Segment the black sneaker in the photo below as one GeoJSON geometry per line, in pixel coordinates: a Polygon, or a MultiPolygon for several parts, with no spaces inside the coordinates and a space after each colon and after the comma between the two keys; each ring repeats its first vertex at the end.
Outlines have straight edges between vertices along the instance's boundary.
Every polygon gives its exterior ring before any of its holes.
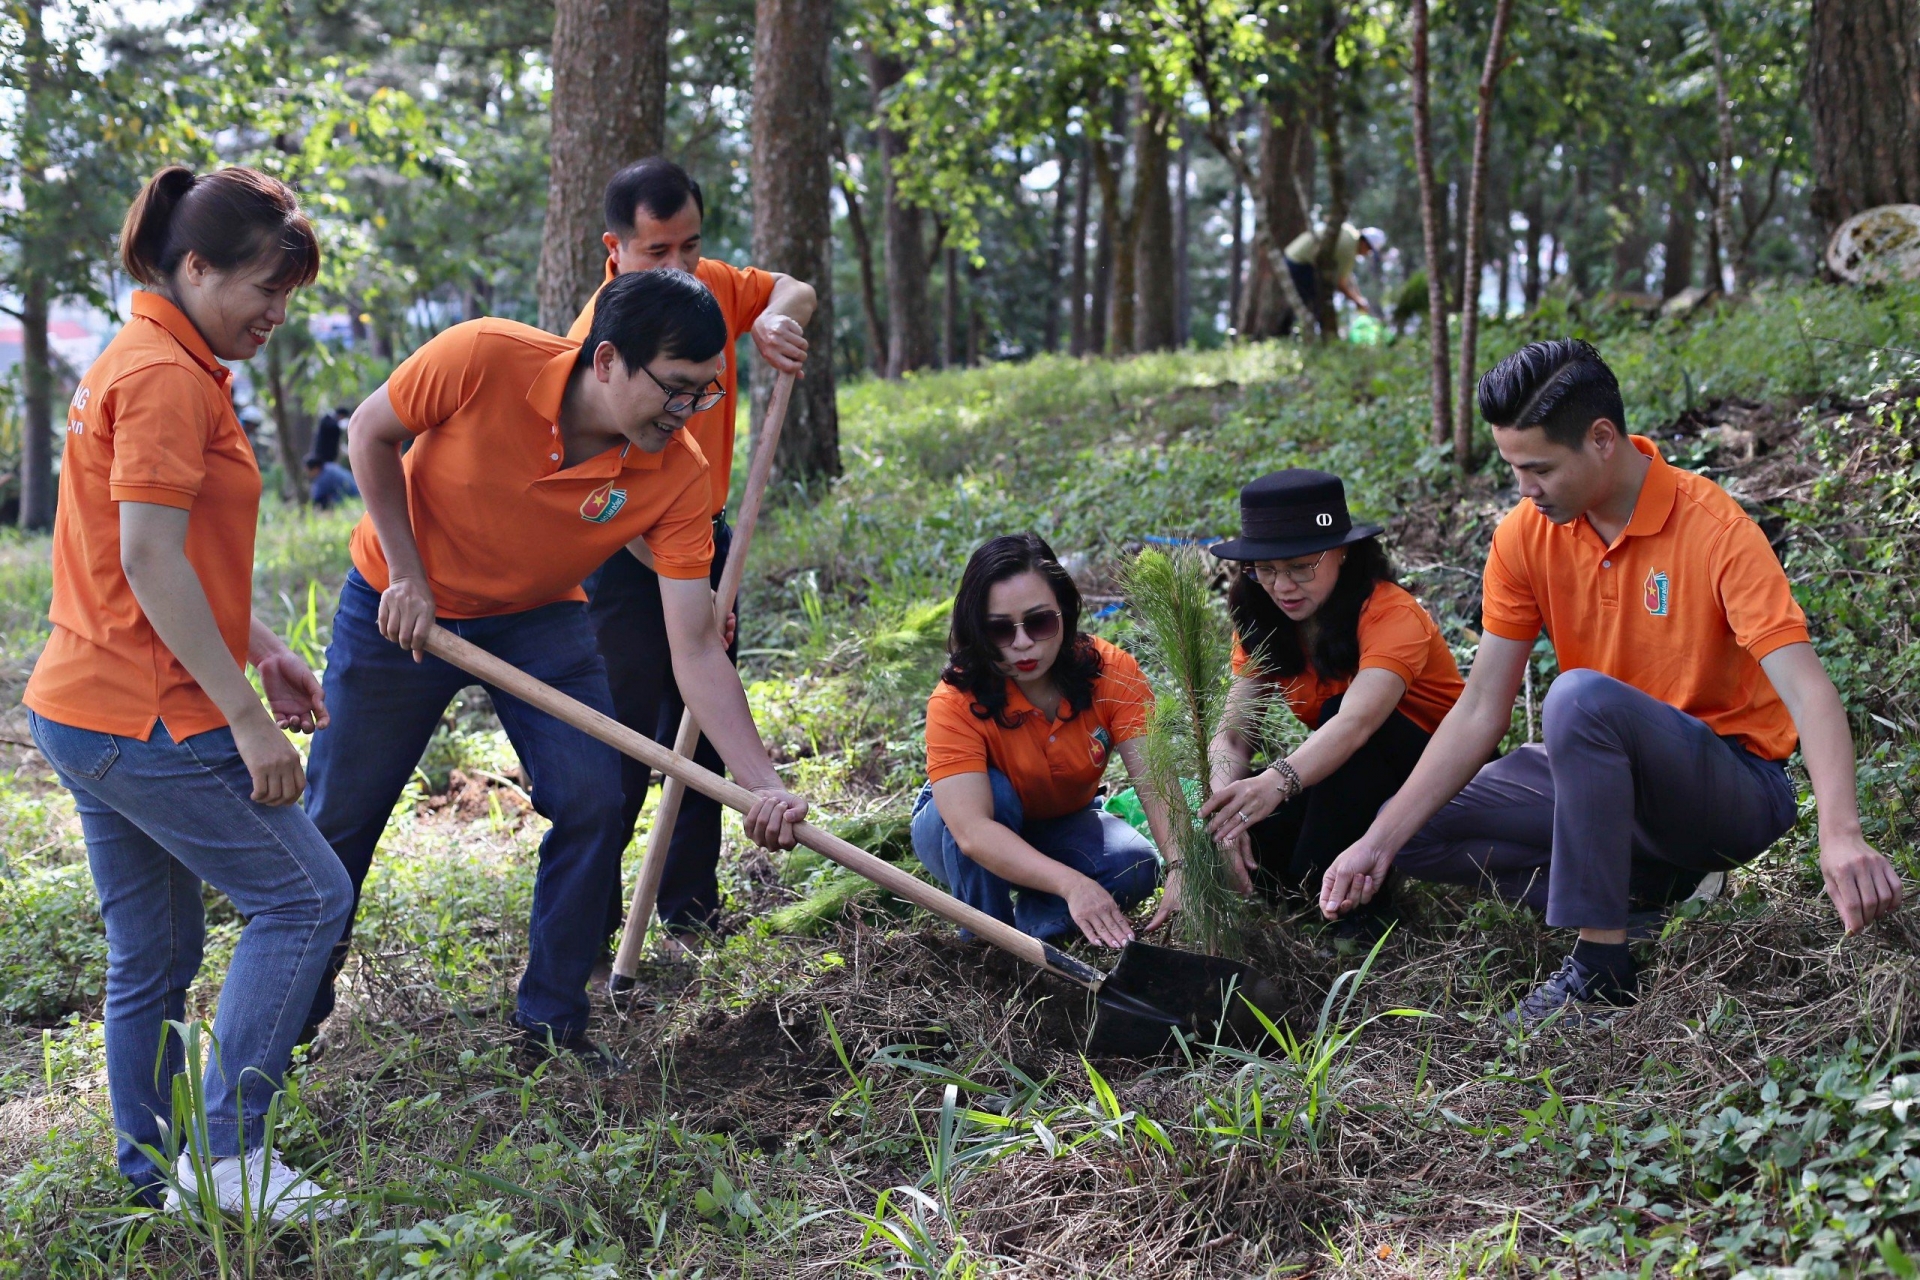
{"type": "Polygon", "coordinates": [[[1589,968],[1569,954],[1558,972],[1535,988],[1504,1018],[1508,1023],[1530,1032],[1552,1019],[1569,1028],[1605,1026],[1624,1008],[1637,1001],[1637,975],[1623,984],[1610,975],[1589,968]]]}
{"type": "Polygon", "coordinates": [[[522,1056],[533,1062],[551,1059],[563,1053],[572,1056],[589,1077],[603,1079],[627,1074],[630,1068],[617,1054],[582,1035],[559,1039],[544,1031],[538,1033],[524,1028],[520,1031],[522,1056]]]}

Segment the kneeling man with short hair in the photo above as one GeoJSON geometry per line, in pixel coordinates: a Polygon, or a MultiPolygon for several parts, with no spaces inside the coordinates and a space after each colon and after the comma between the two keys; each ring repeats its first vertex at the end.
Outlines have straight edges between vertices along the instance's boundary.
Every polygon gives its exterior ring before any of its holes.
{"type": "Polygon", "coordinates": [[[1648,438],[1627,435],[1619,384],[1595,348],[1581,340],[1530,343],[1488,372],[1478,384],[1479,407],[1524,499],[1497,527],[1484,574],[1483,637],[1462,697],[1440,726],[1405,785],[1325,875],[1320,907],[1332,919],[1371,899],[1394,868],[1419,880],[1492,885],[1505,896],[1544,906],[1549,926],[1578,929],[1580,940],[1560,971],[1524,999],[1512,1017],[1529,1028],[1558,1013],[1576,1022],[1598,1021],[1637,997],[1637,979],[1626,941],[1630,902],[1668,901],[1703,876],[1750,862],[1795,824],[1797,798],[1784,766],[1799,739],[1819,810],[1820,870],[1849,933],[1899,908],[1903,887],[1891,864],[1864,841],[1857,813],[1853,743],[1843,708],[1811,645],[1805,617],[1763,532],[1713,480],[1668,465],[1648,438]],[[1543,701],[1543,745],[1528,744],[1483,767],[1507,731],[1532,644],[1543,628],[1552,640],[1561,672],[1543,701]]]}

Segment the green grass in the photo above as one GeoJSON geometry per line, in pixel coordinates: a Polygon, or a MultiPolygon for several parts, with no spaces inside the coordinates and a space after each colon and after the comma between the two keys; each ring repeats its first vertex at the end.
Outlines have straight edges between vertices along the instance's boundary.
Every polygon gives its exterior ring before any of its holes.
{"type": "MultiPolygon", "coordinates": [[[[469,695],[448,715],[390,825],[369,886],[341,1014],[286,1107],[289,1151],[353,1193],[354,1212],[333,1228],[227,1254],[230,1274],[476,1277],[923,1275],[1913,1276],[1920,1247],[1916,912],[1844,942],[1818,889],[1810,805],[1795,833],[1737,878],[1735,896],[1678,920],[1658,948],[1643,1008],[1602,1037],[1513,1039],[1496,1018],[1564,945],[1527,913],[1457,892],[1412,893],[1408,920],[1363,976],[1314,955],[1311,931],[1258,912],[1249,935],[1256,962],[1299,992],[1300,1014],[1276,1044],[1150,1064],[1082,1061],[1058,1035],[1070,998],[856,887],[814,855],[761,856],[729,825],[730,936],[690,962],[648,964],[649,1002],[595,1030],[642,1069],[634,1080],[597,1085],[562,1063],[531,1070],[512,1056],[507,1029],[542,831],[484,699],[469,695]]],[[[1403,557],[1463,660],[1471,661],[1478,557],[1505,496],[1497,469],[1463,481],[1426,445],[1423,347],[1320,350],[1281,345],[1103,363],[1053,359],[843,389],[846,475],[828,490],[772,509],[756,545],[742,615],[750,694],[785,774],[855,841],[909,862],[900,823],[921,775],[920,714],[940,660],[947,604],[964,558],[986,535],[1037,528],[1106,596],[1139,538],[1226,532],[1246,478],[1291,463],[1339,471],[1363,517],[1402,518],[1403,557]]],[[[1807,422],[1771,475],[1770,522],[1859,736],[1869,835],[1915,880],[1920,806],[1920,608],[1910,568],[1920,554],[1920,413],[1910,393],[1846,412],[1878,390],[1920,383],[1920,361],[1885,348],[1920,347],[1920,294],[1779,289],[1683,326],[1567,312],[1489,328],[1487,362],[1528,337],[1570,331],[1594,338],[1621,374],[1635,430],[1735,396],[1807,422]]],[[[205,1233],[119,1208],[101,1071],[102,944],[72,804],[25,749],[0,751],[0,1277],[219,1274],[205,1233]]],[[[308,653],[323,650],[353,514],[310,515],[272,505],[262,518],[255,606],[308,653]]],[[[13,704],[44,628],[47,540],[0,534],[0,738],[23,737],[13,704]]],[[[207,1018],[240,922],[211,898],[215,929],[190,1013],[207,1018]]],[[[1725,458],[1692,428],[1669,444],[1685,462],[1720,467],[1725,458]]],[[[1124,614],[1100,625],[1124,641],[1136,625],[1124,614]]],[[[1535,708],[1553,668],[1536,657],[1535,708]]]]}

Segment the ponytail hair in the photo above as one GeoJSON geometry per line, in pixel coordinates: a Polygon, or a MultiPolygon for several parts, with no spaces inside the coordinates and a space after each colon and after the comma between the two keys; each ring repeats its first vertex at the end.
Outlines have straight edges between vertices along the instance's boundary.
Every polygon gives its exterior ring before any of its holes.
{"type": "Polygon", "coordinates": [[[217,270],[228,271],[258,264],[272,267],[271,286],[296,287],[310,284],[317,276],[320,260],[319,242],[292,189],[278,180],[248,167],[232,166],[199,176],[186,166],[174,165],[155,173],[131,205],[122,228],[120,254],[123,267],[137,281],[152,288],[166,285],[188,252],[195,253],[217,270]]]}

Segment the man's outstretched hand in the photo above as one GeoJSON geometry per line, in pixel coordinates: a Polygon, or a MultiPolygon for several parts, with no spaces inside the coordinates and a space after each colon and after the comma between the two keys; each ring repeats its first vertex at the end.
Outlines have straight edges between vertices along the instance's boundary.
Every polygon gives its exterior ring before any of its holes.
{"type": "Polygon", "coordinates": [[[1890,915],[1898,909],[1903,897],[1903,886],[1890,861],[1867,844],[1863,837],[1856,832],[1842,837],[1821,839],[1819,863],[1827,893],[1835,905],[1847,934],[1857,933],[1879,918],[1890,915]]]}
{"type": "Polygon", "coordinates": [[[1364,841],[1351,846],[1336,859],[1323,875],[1319,905],[1326,919],[1335,919],[1371,900],[1384,884],[1394,856],[1375,849],[1364,841]]]}

